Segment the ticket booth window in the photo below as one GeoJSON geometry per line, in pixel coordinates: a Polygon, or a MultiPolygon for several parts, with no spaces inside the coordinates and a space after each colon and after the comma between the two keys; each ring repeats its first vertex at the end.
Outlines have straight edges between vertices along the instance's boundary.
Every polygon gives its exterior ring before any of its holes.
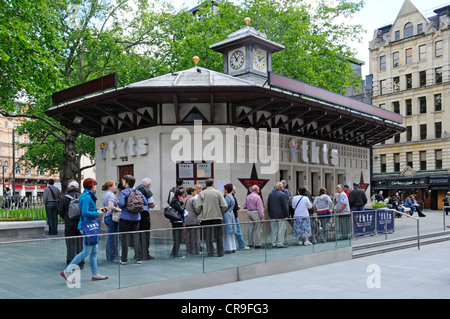
{"type": "Polygon", "coordinates": [[[202,163],[186,162],[182,162],[176,164],[177,179],[182,179],[185,187],[188,186],[192,186],[196,184],[200,184],[204,188],[206,180],[210,178],[214,179],[214,163],[208,163],[204,162],[202,163]]]}

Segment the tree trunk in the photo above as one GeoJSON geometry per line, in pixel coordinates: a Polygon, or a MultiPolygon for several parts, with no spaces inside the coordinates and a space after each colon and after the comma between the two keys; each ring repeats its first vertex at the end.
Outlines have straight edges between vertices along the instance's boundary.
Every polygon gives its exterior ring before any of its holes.
{"type": "MultiPolygon", "coordinates": [[[[79,160],[80,155],[76,150],[75,143],[79,133],[75,131],[68,129],[65,139],[63,155],[63,169],[60,173],[60,176],[62,193],[64,193],[70,180],[74,179],[80,183],[81,179],[79,160]]],[[[81,184],[80,187],[81,190],[81,184]]]]}

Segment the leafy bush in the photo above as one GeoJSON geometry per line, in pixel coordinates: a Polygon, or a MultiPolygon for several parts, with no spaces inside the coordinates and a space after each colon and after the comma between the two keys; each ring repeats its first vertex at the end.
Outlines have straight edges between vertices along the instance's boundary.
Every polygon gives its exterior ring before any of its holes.
{"type": "Polygon", "coordinates": [[[383,202],[374,200],[376,201],[372,202],[372,208],[374,209],[385,208],[388,206],[383,202]]]}

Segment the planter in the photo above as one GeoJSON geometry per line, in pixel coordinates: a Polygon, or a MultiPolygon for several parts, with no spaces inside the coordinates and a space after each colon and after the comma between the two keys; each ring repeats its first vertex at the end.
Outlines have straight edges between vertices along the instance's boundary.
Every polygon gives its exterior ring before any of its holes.
{"type": "Polygon", "coordinates": [[[44,237],[45,233],[46,221],[24,221],[20,222],[0,222],[0,241],[5,241],[18,240],[30,238],[40,238],[44,237]]]}

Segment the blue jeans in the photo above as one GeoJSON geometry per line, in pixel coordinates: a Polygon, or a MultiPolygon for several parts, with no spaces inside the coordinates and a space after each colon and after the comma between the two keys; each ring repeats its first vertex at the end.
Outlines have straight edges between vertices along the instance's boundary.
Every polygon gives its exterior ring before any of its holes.
{"type": "Polygon", "coordinates": [[[89,256],[89,261],[91,269],[92,275],[94,275],[98,274],[97,261],[98,244],[96,245],[83,245],[83,249],[82,252],[77,255],[70,263],[65,270],[65,271],[72,272],[78,265],[80,263],[88,256],[89,256]]]}
{"type": "Polygon", "coordinates": [[[365,206],[360,206],[362,207],[352,207],[352,210],[355,211],[364,211],[365,210],[365,206]]]}
{"type": "MultiPolygon", "coordinates": [[[[119,257],[119,248],[118,246],[119,242],[118,238],[119,234],[114,234],[116,235],[109,235],[107,236],[106,247],[106,257],[108,261],[113,261],[118,259],[119,257]]],[[[107,216],[104,219],[104,223],[107,225],[108,229],[108,233],[117,233],[118,231],[118,222],[114,222],[112,219],[112,214],[107,216]]]]}
{"type": "Polygon", "coordinates": [[[49,235],[56,235],[58,232],[58,223],[57,206],[57,202],[48,202],[45,207],[49,228],[49,235]]]}
{"type": "Polygon", "coordinates": [[[238,242],[238,248],[241,249],[245,247],[246,246],[241,229],[239,222],[239,221],[238,217],[235,218],[236,222],[236,233],[235,231],[236,238],[238,242]]]}

